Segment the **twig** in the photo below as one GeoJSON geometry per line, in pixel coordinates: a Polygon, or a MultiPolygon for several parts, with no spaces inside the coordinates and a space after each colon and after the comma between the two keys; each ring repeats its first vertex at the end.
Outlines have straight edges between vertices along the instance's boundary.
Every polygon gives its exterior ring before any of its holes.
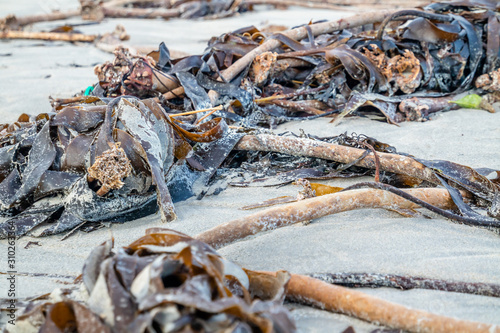
{"type": "Polygon", "coordinates": [[[195,114],[208,111],[215,111],[222,110],[224,106],[220,105],[219,106],[211,108],[197,110],[174,114],[169,114],[170,117],[186,116],[187,115],[195,114]]]}
{"type": "MultiPolygon", "coordinates": [[[[379,190],[365,189],[340,192],[303,200],[282,206],[268,209],[219,225],[200,234],[196,238],[216,248],[220,248],[247,237],[264,231],[268,231],[296,223],[313,220],[328,215],[350,210],[366,208],[398,208],[409,209],[418,208],[418,205],[390,192],[379,190]]],[[[420,189],[405,189],[404,191],[420,199],[425,200],[440,208],[447,209],[456,207],[447,190],[435,188],[422,188],[420,189]]]]}
{"type": "Polygon", "coordinates": [[[183,13],[178,9],[149,8],[131,8],[109,7],[103,6],[102,9],[105,17],[122,18],[161,18],[166,19],[179,17],[183,13]]]}
{"type": "Polygon", "coordinates": [[[2,19],[0,19],[0,27],[4,28],[8,28],[12,29],[38,22],[43,22],[61,20],[80,15],[80,9],[76,10],[72,10],[64,12],[54,12],[47,14],[40,14],[21,17],[17,17],[14,15],[9,15],[2,19]]]}
{"type": "Polygon", "coordinates": [[[341,285],[347,287],[369,287],[374,288],[387,287],[405,290],[416,289],[424,289],[463,293],[493,297],[500,297],[500,285],[496,284],[464,282],[456,282],[420,277],[389,274],[361,273],[313,273],[308,276],[315,278],[330,284],[341,285]]]}
{"type": "MultiPolygon", "coordinates": [[[[323,9],[338,10],[344,10],[349,11],[353,10],[353,7],[348,5],[335,5],[337,4],[319,2],[298,0],[245,0],[245,4],[252,5],[261,5],[284,6],[298,6],[302,7],[323,9]]],[[[384,6],[385,9],[389,6],[384,6]]]]}
{"type": "MultiPolygon", "coordinates": [[[[365,153],[365,150],[308,139],[261,134],[262,135],[247,135],[242,138],[234,149],[243,150],[270,151],[299,156],[315,157],[335,161],[340,163],[347,164],[357,160],[365,153]]],[[[378,152],[378,156],[380,160],[380,170],[401,174],[438,184],[441,182],[434,176],[434,172],[412,158],[402,155],[378,152]]],[[[375,156],[369,155],[362,159],[356,162],[355,165],[366,168],[375,169],[376,165],[375,156]]]]}
{"type": "MultiPolygon", "coordinates": [[[[500,333],[500,326],[457,319],[434,314],[421,310],[412,309],[357,291],[334,285],[328,284],[317,279],[293,273],[287,287],[287,298],[292,301],[310,305],[333,312],[338,312],[377,324],[413,332],[430,332],[434,333],[447,332],[471,332],[500,333]]],[[[274,275],[276,273],[267,273],[274,275]]]]}
{"type": "Polygon", "coordinates": [[[28,39],[56,41],[82,42],[92,42],[98,37],[95,35],[88,35],[77,33],[67,33],[45,32],[38,32],[16,31],[5,31],[0,33],[0,39],[28,39]]]}

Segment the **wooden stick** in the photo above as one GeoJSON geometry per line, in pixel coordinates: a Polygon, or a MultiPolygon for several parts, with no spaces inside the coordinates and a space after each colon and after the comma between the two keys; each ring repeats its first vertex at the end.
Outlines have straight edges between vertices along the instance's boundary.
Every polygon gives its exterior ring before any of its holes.
{"type": "MultiPolygon", "coordinates": [[[[418,208],[419,206],[390,192],[370,189],[368,190],[355,190],[335,193],[308,199],[285,205],[268,209],[219,225],[196,236],[196,238],[218,249],[237,241],[260,232],[272,230],[299,222],[310,221],[328,215],[355,209],[370,208],[411,209],[418,208]]],[[[405,189],[404,191],[435,206],[445,209],[456,207],[447,190],[436,188],[421,188],[419,189],[405,189]]]]}
{"type": "MultiPolygon", "coordinates": [[[[292,274],[287,287],[287,299],[297,302],[310,305],[333,312],[338,312],[364,320],[393,328],[414,332],[439,333],[457,332],[484,333],[500,333],[500,326],[457,319],[430,313],[426,311],[413,309],[366,294],[362,292],[326,283],[316,279],[302,275],[292,274]]],[[[272,275],[276,273],[264,272],[272,275]]]]}
{"type": "Polygon", "coordinates": [[[224,107],[221,105],[219,105],[219,106],[211,108],[197,110],[184,112],[183,113],[171,114],[168,116],[173,117],[184,116],[199,113],[209,111],[215,111],[220,110],[224,107]]]}
{"type": "MultiPolygon", "coordinates": [[[[272,151],[297,156],[302,156],[315,157],[334,161],[346,164],[358,160],[365,152],[365,150],[356,148],[327,143],[315,140],[263,134],[261,135],[245,135],[234,148],[240,150],[272,151]]],[[[379,152],[380,166],[380,170],[406,175],[440,185],[440,181],[434,176],[434,172],[419,162],[409,157],[401,155],[379,152]]],[[[368,155],[363,159],[355,163],[355,165],[371,169],[376,169],[376,162],[373,155],[368,155]]]]}
{"type": "Polygon", "coordinates": [[[394,8],[398,6],[401,7],[401,2],[397,5],[393,4],[377,3],[374,1],[366,1],[366,3],[355,4],[328,2],[313,1],[295,0],[245,0],[245,4],[252,5],[261,5],[284,6],[299,6],[301,7],[312,8],[334,10],[355,11],[359,11],[361,8],[363,11],[367,11],[375,9],[381,9],[394,8]]]}
{"type": "Polygon", "coordinates": [[[47,14],[40,14],[21,17],[17,17],[14,15],[9,15],[2,19],[0,19],[0,26],[5,25],[14,28],[17,26],[23,26],[39,22],[43,22],[59,20],[63,20],[72,17],[80,15],[80,10],[79,9],[75,10],[72,10],[64,12],[54,12],[47,14]]]}
{"type": "MultiPolygon", "coordinates": [[[[306,7],[308,3],[309,4],[319,4],[317,3],[335,5],[350,6],[357,5],[355,6],[364,5],[373,5],[380,4],[383,2],[379,0],[305,0],[304,2],[306,7]]],[[[399,0],[384,0],[383,4],[389,6],[400,6],[402,2],[399,0]]],[[[427,4],[432,1],[424,0],[415,0],[417,1],[412,1],[412,5],[417,6],[421,6],[427,4]]],[[[264,2],[268,1],[275,2],[281,2],[286,3],[290,1],[298,1],[296,0],[248,0],[257,2],[261,1],[264,2]]]]}
{"type": "Polygon", "coordinates": [[[0,39],[22,39],[39,40],[58,41],[81,42],[92,42],[98,37],[95,35],[88,35],[77,33],[66,33],[44,32],[37,32],[15,31],[7,31],[3,32],[0,32],[0,39]]]}
{"type": "Polygon", "coordinates": [[[184,87],[180,86],[181,87],[176,88],[173,90],[164,94],[163,95],[164,98],[168,100],[171,99],[181,96],[183,96],[185,92],[184,87]]]}
{"type": "Polygon", "coordinates": [[[110,7],[102,7],[103,12],[106,17],[123,18],[161,18],[166,19],[179,17],[183,13],[178,9],[149,8],[128,8],[110,7]]]}

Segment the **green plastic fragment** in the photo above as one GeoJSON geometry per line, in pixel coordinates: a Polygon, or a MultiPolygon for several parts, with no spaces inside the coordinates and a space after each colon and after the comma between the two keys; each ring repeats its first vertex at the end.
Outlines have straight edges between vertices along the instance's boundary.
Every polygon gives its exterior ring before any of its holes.
{"type": "Polygon", "coordinates": [[[450,102],[456,104],[460,106],[461,107],[471,109],[481,109],[480,105],[482,100],[482,97],[476,94],[470,94],[458,100],[452,101],[450,102]]]}
{"type": "Polygon", "coordinates": [[[84,96],[91,96],[89,95],[93,92],[94,88],[93,86],[88,86],[85,91],[84,94],[84,96]]]}

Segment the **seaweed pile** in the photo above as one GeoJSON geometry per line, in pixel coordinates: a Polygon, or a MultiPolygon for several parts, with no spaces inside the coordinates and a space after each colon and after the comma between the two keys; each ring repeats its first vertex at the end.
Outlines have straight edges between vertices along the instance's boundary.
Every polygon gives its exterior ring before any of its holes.
{"type": "MultiPolygon", "coordinates": [[[[499,53],[500,24],[498,20],[496,3],[492,1],[470,2],[456,1],[431,4],[422,10],[415,9],[384,11],[357,16],[352,20],[308,24],[285,32],[261,31],[254,27],[246,27],[210,40],[204,54],[170,59],[168,48],[162,43],[159,50],[146,57],[133,57],[124,50],[117,50],[115,61],[96,67],[99,82],[93,94],[102,97],[129,95],[158,98],[168,112],[204,109],[220,105],[225,107],[216,114],[223,114],[233,122],[247,126],[274,126],[284,121],[296,119],[307,119],[339,113],[334,122],[359,109],[375,112],[393,124],[403,121],[426,121],[430,113],[454,107],[450,102],[459,94],[476,87],[481,95],[496,90],[490,88],[500,64],[499,53]]],[[[498,100],[498,93],[492,93],[483,101],[486,106],[498,100]]]]}
{"type": "Polygon", "coordinates": [[[476,170],[446,161],[427,161],[406,156],[388,145],[362,135],[342,135],[330,138],[320,138],[305,133],[302,137],[269,135],[262,128],[290,120],[334,116],[337,123],[349,113],[379,110],[390,124],[405,120],[426,120],[430,112],[475,85],[481,94],[489,93],[480,103],[494,102],[498,95],[500,25],[494,2],[455,2],[430,4],[425,10],[381,11],[338,21],[310,24],[282,33],[270,34],[250,26],[212,39],[204,54],[171,60],[168,48],[162,43],[157,51],[145,56],[134,56],[125,48],[116,49],[115,60],[95,67],[99,81],[82,96],[53,101],[53,112],[32,117],[23,113],[15,123],[2,125],[0,148],[0,212],[6,218],[0,225],[0,237],[5,238],[15,225],[14,235],[46,236],[77,229],[89,231],[102,226],[103,221],[122,222],[153,213],[158,207],[164,223],[176,219],[173,202],[195,196],[217,193],[229,184],[237,186],[278,185],[293,182],[300,178],[321,179],[374,175],[375,184],[359,184],[389,191],[409,199],[399,188],[445,186],[459,213],[451,213],[417,200],[412,200],[448,218],[473,225],[496,227],[500,213],[499,180],[484,177],[495,173],[490,169],[476,170]],[[470,205],[487,209],[489,217],[474,211],[470,205]],[[247,173],[254,174],[254,179],[231,177],[247,173]],[[255,176],[255,170],[267,171],[255,176]]]}
{"type": "Polygon", "coordinates": [[[39,332],[238,332],[295,332],[295,326],[289,312],[283,305],[286,287],[290,276],[287,272],[279,272],[277,277],[245,271],[233,263],[223,258],[207,245],[188,236],[172,230],[163,229],[159,230],[149,229],[145,235],[126,247],[112,253],[113,241],[109,240],[92,251],[86,261],[81,278],[88,294],[85,304],[68,299],[58,302],[42,302],[38,305],[32,304],[19,319],[18,325],[39,332]]]}

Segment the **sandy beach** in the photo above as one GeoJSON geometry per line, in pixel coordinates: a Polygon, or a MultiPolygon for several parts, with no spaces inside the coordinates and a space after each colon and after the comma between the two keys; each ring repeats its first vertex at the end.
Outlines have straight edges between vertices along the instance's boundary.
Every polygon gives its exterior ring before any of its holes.
{"type": "MultiPolygon", "coordinates": [[[[298,224],[255,236],[220,249],[220,254],[245,268],[272,271],[282,269],[301,274],[315,273],[364,272],[402,274],[454,281],[500,283],[500,235],[490,230],[458,224],[432,214],[432,219],[402,217],[396,213],[378,209],[365,209],[326,216],[307,225],[298,224]]],[[[115,238],[115,248],[126,245],[144,234],[144,230],[151,227],[171,228],[194,236],[219,224],[247,215],[251,212],[238,209],[243,206],[283,195],[296,195],[299,188],[293,184],[278,188],[231,187],[217,195],[207,196],[200,200],[193,198],[175,204],[178,220],[167,224],[161,222],[158,214],[101,229],[90,233],[79,232],[61,242],[62,235],[43,238],[24,237],[17,241],[16,263],[18,272],[17,291],[20,298],[31,297],[50,292],[56,288],[63,288],[81,273],[82,265],[90,250],[111,237],[115,238]],[[39,242],[40,246],[24,247],[30,242],[39,242]]],[[[428,122],[405,122],[397,126],[363,117],[347,117],[339,126],[333,126],[328,118],[291,122],[278,126],[274,133],[303,131],[319,136],[332,136],[347,132],[368,135],[395,147],[400,151],[428,160],[437,159],[447,160],[476,168],[485,167],[500,170],[500,112],[494,113],[478,110],[463,109],[433,114],[428,122]]],[[[92,45],[34,41],[1,41],[0,46],[0,114],[3,123],[14,121],[22,113],[34,114],[51,111],[48,97],[69,97],[98,81],[92,67],[113,58],[112,54],[98,50],[92,45]]],[[[285,11],[265,9],[215,21],[108,19],[97,25],[78,26],[79,30],[88,34],[110,32],[118,24],[124,25],[131,38],[127,43],[136,46],[154,46],[163,41],[172,50],[195,54],[202,53],[209,38],[248,25],[260,27],[270,24],[293,26],[315,20],[332,20],[352,15],[348,12],[292,8],[285,11]]],[[[406,306],[452,317],[500,325],[500,298],[426,290],[364,289],[363,291],[406,306]]],[[[379,327],[350,317],[290,303],[290,308],[300,332],[341,332],[352,324],[358,332],[367,332],[379,327]]],[[[23,0],[0,3],[0,17],[13,13],[20,16],[42,12],[57,5],[59,9],[78,8],[78,1],[48,1],[23,0]]],[[[64,23],[80,23],[80,19],[34,24],[33,30],[49,30],[64,23]]],[[[6,240],[0,240],[0,272],[6,272],[6,240]]],[[[361,181],[356,178],[330,180],[323,183],[335,186],[346,186],[361,181]]],[[[0,298],[7,297],[2,286],[0,298]]],[[[2,313],[0,327],[6,323],[2,313]]]]}

